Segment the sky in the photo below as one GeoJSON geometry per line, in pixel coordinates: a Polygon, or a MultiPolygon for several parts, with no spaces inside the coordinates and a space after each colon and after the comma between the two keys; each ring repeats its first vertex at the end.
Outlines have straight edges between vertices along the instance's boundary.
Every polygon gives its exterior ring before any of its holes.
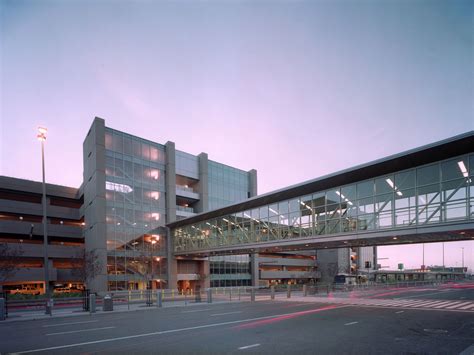
{"type": "MultiPolygon", "coordinates": [[[[47,126],[46,177],[48,182],[77,187],[82,183],[82,143],[95,115],[104,118],[107,126],[158,142],[175,141],[177,149],[196,154],[206,151],[211,159],[246,170],[257,169],[259,193],[267,192],[469,131],[474,129],[473,2],[461,0],[418,0],[230,1],[62,0],[0,0],[0,91],[0,174],[33,180],[41,180],[40,148],[35,136],[38,125],[47,126]]],[[[383,263],[395,266],[399,261],[414,267],[421,265],[421,246],[379,248],[383,263]]],[[[465,248],[465,264],[474,269],[474,242],[445,243],[446,264],[461,263],[461,247],[465,248]]],[[[427,263],[441,264],[441,244],[430,244],[427,263]]]]}

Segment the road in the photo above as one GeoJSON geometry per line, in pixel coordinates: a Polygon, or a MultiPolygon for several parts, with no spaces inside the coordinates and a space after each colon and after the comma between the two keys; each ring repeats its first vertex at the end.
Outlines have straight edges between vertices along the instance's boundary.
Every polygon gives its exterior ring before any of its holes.
{"type": "Polygon", "coordinates": [[[0,323],[0,352],[75,353],[140,353],[147,352],[177,354],[181,353],[218,354],[226,353],[327,354],[343,353],[352,354],[370,354],[431,353],[458,354],[469,348],[468,354],[474,353],[474,309],[474,308],[459,309],[465,304],[474,307],[474,288],[447,288],[440,287],[404,290],[388,289],[347,294],[342,297],[329,297],[324,301],[311,297],[297,297],[272,301],[208,304],[175,308],[152,309],[131,312],[88,315],[41,320],[0,323]],[[357,304],[356,300],[394,302],[415,302],[410,306],[357,304]],[[423,303],[434,306],[417,307],[416,303],[423,303]],[[350,300],[356,304],[346,304],[344,300],[350,300]]]}

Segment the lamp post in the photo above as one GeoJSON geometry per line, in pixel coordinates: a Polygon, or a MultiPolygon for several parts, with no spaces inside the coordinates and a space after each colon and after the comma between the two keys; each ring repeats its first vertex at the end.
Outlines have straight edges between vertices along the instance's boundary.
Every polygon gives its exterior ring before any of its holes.
{"type": "Polygon", "coordinates": [[[444,246],[444,241],[442,244],[442,253],[443,263],[442,261],[443,267],[443,273],[445,269],[445,261],[444,246]]]}
{"type": "Polygon", "coordinates": [[[48,256],[48,244],[47,227],[46,196],[45,171],[44,147],[44,143],[46,140],[47,128],[42,127],[38,127],[38,132],[37,137],[39,141],[41,141],[42,167],[42,194],[43,216],[43,234],[44,256],[44,272],[45,294],[47,301],[46,314],[51,314],[50,303],[49,299],[50,297],[49,283],[48,256]]]}
{"type": "Polygon", "coordinates": [[[462,253],[462,267],[464,273],[464,247],[461,247],[462,253]]]}

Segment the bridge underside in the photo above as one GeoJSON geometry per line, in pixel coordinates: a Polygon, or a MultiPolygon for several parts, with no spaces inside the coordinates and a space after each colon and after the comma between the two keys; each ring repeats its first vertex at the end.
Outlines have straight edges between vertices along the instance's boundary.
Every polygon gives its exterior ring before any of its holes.
{"type": "Polygon", "coordinates": [[[244,254],[271,252],[278,252],[302,250],[313,250],[317,249],[349,247],[376,246],[381,246],[422,243],[443,242],[470,240],[474,240],[474,222],[465,222],[456,224],[446,224],[442,226],[427,226],[416,228],[412,228],[382,231],[377,231],[352,234],[337,234],[321,236],[321,235],[264,242],[235,245],[230,245],[192,251],[175,252],[174,255],[179,256],[205,257],[215,255],[244,254]]]}

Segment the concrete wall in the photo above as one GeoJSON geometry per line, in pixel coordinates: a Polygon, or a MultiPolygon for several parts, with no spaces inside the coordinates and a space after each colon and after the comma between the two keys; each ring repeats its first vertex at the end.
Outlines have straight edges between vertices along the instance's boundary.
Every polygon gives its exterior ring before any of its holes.
{"type": "Polygon", "coordinates": [[[84,173],[83,177],[85,228],[84,226],[85,246],[87,252],[94,252],[97,256],[101,267],[98,275],[90,281],[88,287],[94,292],[103,292],[107,291],[107,258],[106,215],[105,176],[105,122],[103,119],[96,117],[93,122],[83,144],[84,173]]]}
{"type": "Polygon", "coordinates": [[[208,166],[208,156],[205,152],[198,155],[199,163],[199,181],[196,187],[198,192],[200,196],[200,200],[195,204],[195,212],[198,213],[205,212],[209,210],[209,189],[208,166]]]}

